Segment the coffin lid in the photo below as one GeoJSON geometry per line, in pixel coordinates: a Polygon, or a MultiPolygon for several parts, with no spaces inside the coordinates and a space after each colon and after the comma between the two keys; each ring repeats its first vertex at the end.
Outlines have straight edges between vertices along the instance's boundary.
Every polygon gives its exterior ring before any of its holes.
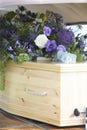
{"type": "Polygon", "coordinates": [[[59,13],[63,16],[65,23],[83,22],[87,22],[87,0],[72,0],[74,1],[70,0],[21,0],[23,1],[19,0],[0,0],[0,14],[1,14],[7,11],[14,10],[16,9],[18,5],[23,5],[25,6],[30,10],[38,12],[45,12],[47,10],[53,11],[59,13]]]}

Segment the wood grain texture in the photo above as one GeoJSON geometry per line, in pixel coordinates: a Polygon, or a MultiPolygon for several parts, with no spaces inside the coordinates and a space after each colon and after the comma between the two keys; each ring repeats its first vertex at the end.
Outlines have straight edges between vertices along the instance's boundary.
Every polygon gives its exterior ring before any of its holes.
{"type": "Polygon", "coordinates": [[[81,114],[80,116],[76,117],[74,114],[74,108],[78,108],[79,111],[84,112],[87,105],[87,93],[86,95],[87,89],[87,68],[85,63],[77,64],[69,64],[71,65],[65,64],[53,64],[55,63],[50,64],[42,63],[26,62],[22,64],[17,65],[12,62],[9,62],[6,67],[5,86],[5,90],[1,92],[0,93],[0,107],[5,110],[11,113],[23,116],[29,118],[44,122],[58,126],[70,126],[83,125],[85,120],[85,114],[81,114]]]}

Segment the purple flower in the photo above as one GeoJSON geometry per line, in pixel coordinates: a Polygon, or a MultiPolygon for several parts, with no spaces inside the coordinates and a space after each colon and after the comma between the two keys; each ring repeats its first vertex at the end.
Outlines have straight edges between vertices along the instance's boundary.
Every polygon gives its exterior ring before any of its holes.
{"type": "Polygon", "coordinates": [[[14,36],[13,34],[11,38],[13,41],[17,41],[18,39],[18,35],[14,34],[14,36]]]}
{"type": "Polygon", "coordinates": [[[7,50],[9,51],[13,51],[13,48],[10,46],[8,46],[7,50]]]}
{"type": "Polygon", "coordinates": [[[44,29],[44,33],[46,36],[50,36],[51,32],[52,31],[50,27],[46,26],[44,26],[43,31],[44,29]]]}
{"type": "Polygon", "coordinates": [[[10,54],[10,58],[13,59],[14,59],[14,55],[12,54],[10,54]]]}
{"type": "Polygon", "coordinates": [[[50,41],[49,39],[45,45],[46,49],[46,52],[50,52],[56,49],[57,48],[56,41],[54,40],[50,41]]]}
{"type": "Polygon", "coordinates": [[[15,47],[19,47],[20,49],[21,43],[17,40],[15,44],[15,47]]]}
{"type": "Polygon", "coordinates": [[[28,46],[29,43],[27,42],[22,43],[25,45],[23,46],[28,46]]]}
{"type": "Polygon", "coordinates": [[[58,33],[59,29],[57,28],[55,28],[54,31],[54,33],[58,33]]]}
{"type": "Polygon", "coordinates": [[[10,36],[10,34],[11,34],[9,30],[3,29],[0,30],[0,35],[6,37],[10,36]]]}
{"type": "Polygon", "coordinates": [[[78,43],[81,49],[83,49],[85,46],[84,42],[80,40],[79,39],[78,43]]]}
{"type": "Polygon", "coordinates": [[[70,44],[74,39],[74,34],[71,30],[65,29],[64,29],[58,32],[58,40],[59,44],[65,45],[65,46],[70,44]]]}
{"type": "Polygon", "coordinates": [[[63,45],[59,45],[57,48],[58,51],[61,51],[66,52],[66,49],[63,45]]]}
{"type": "Polygon", "coordinates": [[[32,52],[31,48],[28,48],[27,51],[28,53],[32,52]]]}
{"type": "Polygon", "coordinates": [[[34,47],[31,43],[29,46],[30,48],[34,48],[34,47]]]}
{"type": "Polygon", "coordinates": [[[32,52],[34,48],[34,46],[30,44],[27,50],[28,53],[32,52]]]}

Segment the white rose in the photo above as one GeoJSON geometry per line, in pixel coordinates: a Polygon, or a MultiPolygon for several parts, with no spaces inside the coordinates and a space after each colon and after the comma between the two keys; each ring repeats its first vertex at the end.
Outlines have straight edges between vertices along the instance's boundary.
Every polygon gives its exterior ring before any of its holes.
{"type": "Polygon", "coordinates": [[[38,35],[34,41],[36,45],[40,48],[44,48],[46,43],[47,43],[48,39],[45,34],[42,34],[38,35]]]}

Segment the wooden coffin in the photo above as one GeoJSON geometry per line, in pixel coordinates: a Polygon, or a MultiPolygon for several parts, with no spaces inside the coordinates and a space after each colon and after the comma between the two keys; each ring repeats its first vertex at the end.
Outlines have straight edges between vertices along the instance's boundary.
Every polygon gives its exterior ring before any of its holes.
{"type": "Polygon", "coordinates": [[[87,105],[87,64],[83,63],[79,64],[67,64],[43,63],[25,62],[21,64],[16,64],[12,62],[10,62],[6,65],[5,82],[5,89],[2,91],[0,91],[0,108],[14,114],[44,122],[58,126],[69,126],[82,125],[84,124],[85,116],[84,112],[87,105]],[[83,112],[78,116],[74,115],[74,111],[77,107],[80,112],[83,112]]]}

